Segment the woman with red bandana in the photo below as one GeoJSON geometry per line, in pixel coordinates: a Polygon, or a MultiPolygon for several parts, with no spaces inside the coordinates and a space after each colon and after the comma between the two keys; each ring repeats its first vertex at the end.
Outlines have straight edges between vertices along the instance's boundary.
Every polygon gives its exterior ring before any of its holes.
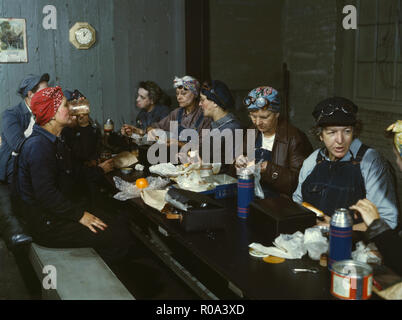
{"type": "MultiPolygon", "coordinates": [[[[20,201],[22,217],[35,242],[48,247],[94,247],[107,262],[115,262],[125,257],[131,244],[131,237],[125,221],[120,221],[121,217],[109,222],[106,214],[98,211],[95,215],[91,213],[92,209],[80,191],[80,187],[83,183],[83,173],[71,164],[71,157],[64,143],[60,138],[61,131],[72,123],[67,102],[60,87],[43,89],[35,94],[31,102],[31,108],[36,120],[32,134],[24,143],[21,148],[14,177],[14,191],[20,201]]],[[[111,163],[106,163],[103,167],[104,171],[109,171],[111,163]]],[[[102,171],[99,167],[95,169],[102,171]]]]}

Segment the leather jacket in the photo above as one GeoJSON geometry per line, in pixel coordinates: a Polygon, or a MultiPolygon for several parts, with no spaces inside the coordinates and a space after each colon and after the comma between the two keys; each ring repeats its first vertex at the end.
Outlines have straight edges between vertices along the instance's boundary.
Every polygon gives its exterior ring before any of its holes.
{"type": "MultiPolygon", "coordinates": [[[[266,170],[261,173],[261,183],[268,184],[281,194],[285,194],[291,197],[297,186],[299,173],[305,159],[313,152],[313,148],[306,134],[291,124],[285,119],[279,118],[277,129],[272,151],[272,161],[269,161],[266,170]]],[[[246,143],[244,143],[245,148],[247,148],[246,143]]],[[[258,131],[256,131],[256,136],[257,138],[258,131]]]]}

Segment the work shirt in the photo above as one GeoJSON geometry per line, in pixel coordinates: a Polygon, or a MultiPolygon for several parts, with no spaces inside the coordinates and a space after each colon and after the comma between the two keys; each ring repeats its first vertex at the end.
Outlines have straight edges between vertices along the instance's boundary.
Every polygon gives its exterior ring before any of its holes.
{"type": "MultiPolygon", "coordinates": [[[[212,130],[217,129],[222,135],[219,143],[214,144],[214,138],[209,138],[210,149],[210,154],[209,158],[204,156],[202,150],[202,145],[206,143],[202,138],[202,134],[200,137],[200,142],[201,148],[200,152],[202,159],[205,163],[210,163],[217,162],[214,159],[214,154],[216,159],[220,159],[218,163],[227,164],[232,164],[234,160],[236,153],[236,146],[239,147],[238,154],[242,154],[241,144],[236,145],[235,136],[235,129],[242,129],[241,125],[237,118],[233,114],[229,113],[222,118],[216,121],[212,121],[211,124],[210,133],[212,133],[212,130]],[[228,144],[232,143],[233,152],[227,157],[225,155],[226,149],[226,137],[224,131],[228,131],[226,129],[230,130],[232,133],[232,141],[227,141],[228,144]]],[[[241,140],[243,136],[241,134],[240,138],[241,140]]]]}
{"type": "Polygon", "coordinates": [[[136,122],[135,126],[145,131],[147,127],[151,126],[152,123],[161,121],[163,119],[169,115],[170,111],[169,107],[168,107],[164,105],[155,105],[153,109],[149,112],[143,109],[140,111],[136,118],[136,122]]]}
{"type": "Polygon", "coordinates": [[[0,148],[0,180],[6,182],[11,183],[11,178],[13,171],[14,159],[13,155],[25,138],[30,135],[32,131],[31,129],[34,122],[32,113],[24,100],[17,105],[4,111],[2,115],[2,126],[3,130],[1,136],[2,142],[0,148]]]}
{"type": "Polygon", "coordinates": [[[86,168],[74,164],[71,155],[71,151],[62,140],[36,124],[35,123],[32,134],[25,142],[21,150],[18,161],[18,168],[16,178],[16,191],[21,200],[32,209],[37,209],[24,214],[31,215],[24,218],[34,223],[35,227],[56,219],[65,219],[79,222],[85,211],[89,209],[84,201],[85,195],[83,189],[86,182],[97,180],[104,173],[100,167],[86,168]],[[33,212],[39,216],[31,216],[33,212]]]}
{"type": "MultiPolygon", "coordinates": [[[[197,106],[193,111],[188,114],[187,115],[185,111],[183,112],[181,121],[178,125],[186,129],[196,129],[200,136],[202,129],[210,129],[210,126],[212,119],[208,117],[203,116],[203,112],[201,107],[197,106]],[[204,117],[203,118],[197,129],[196,125],[200,117],[204,117]]],[[[170,131],[170,121],[178,121],[179,111],[183,108],[179,107],[174,110],[166,117],[160,121],[155,123],[151,124],[151,127],[161,129],[165,131],[170,131]]]]}
{"type": "MultiPolygon", "coordinates": [[[[388,164],[375,149],[369,148],[360,162],[360,168],[366,191],[366,198],[376,205],[383,220],[394,230],[397,225],[398,210],[396,204],[396,197],[395,188],[388,164]]],[[[302,190],[302,186],[307,177],[311,174],[315,167],[317,158],[318,152],[328,161],[330,161],[328,157],[322,149],[318,149],[311,154],[304,162],[300,171],[298,185],[296,190],[293,195],[293,201],[300,203],[303,202],[302,190]]],[[[338,161],[351,161],[351,151],[355,158],[357,153],[363,143],[358,139],[354,139],[347,154],[338,161]]]]}

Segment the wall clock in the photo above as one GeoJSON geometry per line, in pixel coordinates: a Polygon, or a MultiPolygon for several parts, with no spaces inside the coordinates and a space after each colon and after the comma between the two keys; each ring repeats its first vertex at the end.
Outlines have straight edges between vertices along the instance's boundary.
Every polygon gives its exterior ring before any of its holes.
{"type": "Polygon", "coordinates": [[[93,46],[93,45],[96,41],[96,32],[94,28],[88,23],[84,22],[78,22],[74,24],[74,26],[70,29],[69,34],[69,39],[72,44],[78,49],[88,49],[93,46]]]}

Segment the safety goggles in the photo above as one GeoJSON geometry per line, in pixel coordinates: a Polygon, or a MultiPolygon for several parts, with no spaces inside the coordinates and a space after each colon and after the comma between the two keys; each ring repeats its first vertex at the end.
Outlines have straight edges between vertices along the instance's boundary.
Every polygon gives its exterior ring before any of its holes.
{"type": "Polygon", "coordinates": [[[354,113],[354,109],[353,106],[348,105],[339,107],[340,106],[335,106],[331,104],[328,104],[322,109],[320,115],[329,116],[331,116],[334,112],[338,110],[344,112],[345,114],[349,114],[354,113]]]}
{"type": "MultiPolygon", "coordinates": [[[[247,97],[245,97],[243,101],[243,104],[249,108],[252,104],[256,106],[256,107],[260,109],[266,106],[268,106],[270,105],[270,101],[267,99],[263,97],[256,98],[249,96],[247,97]]],[[[254,106],[253,108],[255,108],[254,106]]]]}
{"type": "Polygon", "coordinates": [[[322,109],[317,119],[317,121],[319,121],[323,118],[321,117],[327,116],[325,117],[331,116],[338,110],[346,114],[354,114],[355,112],[353,106],[349,105],[339,107],[339,106],[328,104],[322,109]]]}

